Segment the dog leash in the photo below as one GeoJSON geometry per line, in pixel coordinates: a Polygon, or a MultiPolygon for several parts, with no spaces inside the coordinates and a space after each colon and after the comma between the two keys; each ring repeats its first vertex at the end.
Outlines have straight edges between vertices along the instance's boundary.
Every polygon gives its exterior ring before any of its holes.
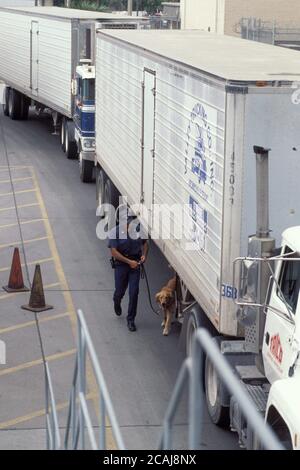
{"type": "Polygon", "coordinates": [[[159,312],[156,310],[154,308],[152,304],[151,297],[150,289],[147,274],[145,268],[143,264],[140,264],[141,270],[141,279],[145,279],[147,288],[149,302],[151,309],[155,314],[155,315],[159,316],[159,312]]]}

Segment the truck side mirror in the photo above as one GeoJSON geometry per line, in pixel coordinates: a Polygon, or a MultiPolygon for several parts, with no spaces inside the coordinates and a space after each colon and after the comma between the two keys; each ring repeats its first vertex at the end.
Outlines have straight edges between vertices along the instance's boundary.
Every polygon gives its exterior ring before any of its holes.
{"type": "Polygon", "coordinates": [[[71,84],[71,92],[73,96],[77,96],[78,92],[78,84],[76,79],[72,79],[71,84]]]}
{"type": "Polygon", "coordinates": [[[257,303],[258,285],[258,280],[259,262],[255,260],[244,260],[241,262],[240,271],[239,296],[239,297],[247,302],[252,303],[257,303]]]}

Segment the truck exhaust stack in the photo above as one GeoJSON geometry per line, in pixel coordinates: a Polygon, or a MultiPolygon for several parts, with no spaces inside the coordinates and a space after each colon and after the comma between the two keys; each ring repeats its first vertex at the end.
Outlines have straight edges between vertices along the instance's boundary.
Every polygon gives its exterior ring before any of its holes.
{"type": "Polygon", "coordinates": [[[268,238],[270,230],[269,229],[269,168],[268,170],[269,153],[270,149],[266,149],[258,146],[254,146],[254,152],[256,156],[256,201],[257,219],[256,238],[268,238]]]}
{"type": "MultiPolygon", "coordinates": [[[[256,236],[249,236],[248,249],[248,256],[251,258],[269,258],[272,254],[275,248],[275,239],[270,237],[269,218],[269,174],[268,159],[270,150],[254,145],[253,149],[256,156],[256,208],[257,206],[256,236]]],[[[244,289],[251,293],[251,297],[256,303],[261,305],[261,307],[253,306],[246,307],[244,314],[250,321],[245,323],[245,337],[246,347],[248,351],[256,354],[256,365],[263,374],[262,347],[264,335],[265,319],[264,307],[268,290],[270,274],[269,268],[267,263],[260,261],[253,263],[252,272],[252,276],[245,281],[247,285],[244,289]]]]}

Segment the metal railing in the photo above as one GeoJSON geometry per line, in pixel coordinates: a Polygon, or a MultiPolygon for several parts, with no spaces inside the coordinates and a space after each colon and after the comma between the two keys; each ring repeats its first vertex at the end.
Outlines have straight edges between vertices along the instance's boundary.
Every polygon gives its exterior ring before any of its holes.
{"type": "Polygon", "coordinates": [[[60,449],[61,445],[61,441],[59,427],[58,425],[57,412],[55,400],[49,367],[46,361],[44,365],[45,371],[45,382],[46,390],[45,388],[46,404],[46,428],[47,450],[56,450],[60,449]]]}
{"type": "MultiPolygon", "coordinates": [[[[250,426],[255,432],[263,447],[268,450],[283,450],[282,446],[270,427],[258,412],[242,385],[221,353],[213,339],[205,329],[199,329],[195,332],[192,349],[192,355],[185,360],[180,370],[170,402],[163,423],[163,429],[158,449],[163,450],[172,450],[173,432],[173,422],[185,388],[189,384],[189,395],[188,412],[189,416],[188,449],[199,449],[201,441],[205,398],[202,382],[204,362],[203,358],[205,353],[213,364],[220,379],[238,403],[243,414],[250,426]]],[[[83,314],[80,309],[77,313],[78,325],[78,346],[68,413],[67,423],[64,444],[64,449],[85,449],[87,436],[92,450],[105,450],[107,428],[106,419],[108,419],[117,447],[121,450],[125,448],[111,400],[83,314]],[[91,367],[95,376],[97,387],[97,394],[87,394],[87,365],[91,367]],[[94,427],[88,408],[88,401],[91,397],[97,400],[98,407],[96,411],[97,423],[94,427]],[[98,436],[94,433],[98,430],[98,436]]],[[[47,449],[52,450],[60,449],[61,445],[56,406],[48,364],[45,362],[46,392],[46,413],[47,449]]]]}
{"type": "Polygon", "coordinates": [[[159,450],[168,450],[172,449],[173,433],[173,422],[183,393],[187,384],[189,385],[189,421],[188,448],[194,450],[199,449],[202,435],[203,417],[205,402],[204,392],[202,382],[204,362],[203,358],[204,352],[213,364],[220,379],[238,403],[243,414],[266,450],[280,450],[284,449],[270,427],[259,413],[238,379],[216,345],[212,338],[205,329],[198,329],[195,333],[194,337],[191,357],[186,359],[181,368],[166,414],[163,425],[163,430],[159,445],[159,450]]]}
{"type": "Polygon", "coordinates": [[[85,449],[86,441],[86,433],[88,438],[90,446],[93,450],[106,450],[106,434],[107,432],[106,419],[109,421],[116,445],[121,450],[125,449],[124,444],[108,390],[99,363],[82,311],[78,310],[77,314],[78,328],[78,347],[72,387],[70,398],[67,425],[64,443],[64,449],[85,449]],[[97,395],[92,397],[97,400],[98,406],[96,411],[97,417],[97,424],[94,428],[88,407],[86,375],[87,359],[94,373],[97,387],[97,395]],[[99,427],[99,434],[96,438],[95,429],[99,427]]]}

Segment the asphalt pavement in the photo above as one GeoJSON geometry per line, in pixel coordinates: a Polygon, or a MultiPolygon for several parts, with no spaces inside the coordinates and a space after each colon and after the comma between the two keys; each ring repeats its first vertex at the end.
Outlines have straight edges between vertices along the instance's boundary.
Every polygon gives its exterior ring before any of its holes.
{"type": "MultiPolygon", "coordinates": [[[[41,262],[46,298],[55,308],[40,315],[42,344],[49,361],[59,408],[59,426],[64,430],[76,348],[75,333],[75,309],[82,308],[88,324],[127,448],[134,449],[156,449],[163,419],[184,356],[179,347],[180,327],[174,324],[168,337],[162,337],[161,320],[150,309],[145,282],[141,281],[139,308],[136,333],[127,332],[125,314],[119,318],[114,315],[112,302],[113,284],[113,272],[110,266],[107,243],[96,238],[96,215],[95,184],[82,184],[79,178],[78,161],[68,161],[60,148],[59,137],[51,135],[51,121],[45,116],[39,117],[32,113],[28,122],[12,121],[0,114],[17,201],[29,271],[25,276],[25,283],[32,278],[35,262],[41,262]]],[[[44,387],[40,345],[33,314],[20,310],[20,305],[28,300],[28,294],[18,294],[14,296],[0,298],[0,339],[5,341],[7,349],[7,365],[0,365],[1,386],[0,435],[0,449],[31,448],[45,448],[44,387]]],[[[20,242],[15,210],[10,208],[14,206],[3,138],[0,133],[0,278],[3,285],[7,282],[13,246],[20,242]]],[[[237,437],[233,434],[215,427],[204,412],[202,449],[237,449],[237,437]]],[[[147,268],[152,297],[172,275],[168,264],[154,244],[151,244],[147,268]]],[[[185,395],[175,420],[174,440],[176,448],[185,448],[187,440],[187,412],[185,395]]],[[[89,407],[93,414],[93,399],[89,407]]]]}

